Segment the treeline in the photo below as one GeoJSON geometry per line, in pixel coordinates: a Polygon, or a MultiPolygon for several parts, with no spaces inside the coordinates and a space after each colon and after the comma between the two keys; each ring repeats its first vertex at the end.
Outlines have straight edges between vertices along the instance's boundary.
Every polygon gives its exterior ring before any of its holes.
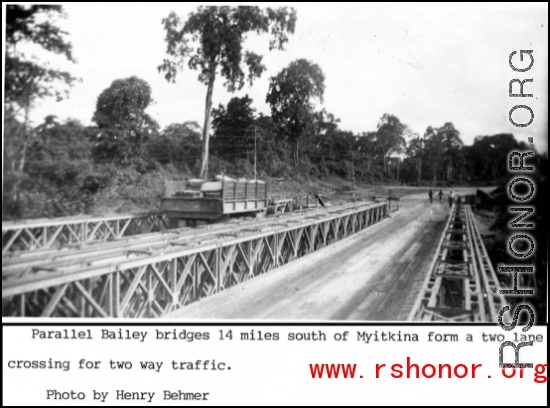
{"type": "Polygon", "coordinates": [[[163,22],[166,31],[167,59],[157,68],[172,83],[183,66],[200,71],[199,80],[207,86],[206,113],[202,126],[192,121],[171,124],[163,129],[146,111],[154,98],[148,82],[134,76],[116,80],[98,95],[95,111],[90,113],[94,125],[86,126],[74,120],[59,121],[53,114],[37,125],[30,122],[30,112],[39,100],[46,97],[63,98],[77,79],[68,72],[54,69],[25,55],[25,46],[29,44],[74,62],[71,44],[54,20],[63,16],[61,6],[37,5],[7,5],[6,10],[6,45],[5,62],[3,219],[69,215],[89,212],[95,198],[107,190],[142,197],[146,206],[152,182],[167,177],[207,177],[222,173],[238,177],[314,177],[335,176],[359,183],[403,183],[413,185],[490,184],[507,175],[507,153],[513,149],[524,150],[528,147],[510,134],[477,137],[471,146],[464,145],[459,132],[451,122],[429,128],[420,136],[393,114],[383,114],[375,128],[357,134],[340,128],[340,122],[335,115],[321,108],[325,89],[325,76],[320,66],[305,59],[296,59],[270,79],[265,101],[270,107],[269,115],[257,113],[248,95],[232,98],[227,105],[213,106],[212,95],[216,76],[222,76],[230,93],[243,88],[246,79],[250,84],[265,71],[261,56],[241,48],[248,32],[271,34],[270,49],[282,49],[294,31],[297,17],[293,8],[263,9],[256,7],[200,7],[184,21],[172,12],[163,22]]]}
{"type": "MultiPolygon", "coordinates": [[[[511,150],[528,148],[509,134],[477,137],[471,146],[463,145],[458,130],[449,122],[438,128],[429,127],[423,136],[414,135],[396,116],[388,114],[381,118],[376,130],[359,134],[339,129],[339,120],[326,111],[312,112],[307,128],[297,140],[281,129],[272,117],[257,113],[253,107],[253,100],[247,96],[232,98],[226,106],[221,105],[213,109],[210,169],[210,175],[222,173],[238,177],[293,177],[298,175],[314,177],[335,176],[359,183],[403,183],[413,185],[491,184],[507,176],[507,155],[511,150]]],[[[31,216],[60,216],[87,212],[97,192],[114,185],[138,183],[143,175],[167,166],[183,176],[197,176],[201,166],[202,128],[195,122],[174,123],[162,129],[146,112],[152,98],[150,86],[138,77],[117,80],[99,95],[93,116],[94,126],[84,126],[76,120],[59,121],[55,116],[48,116],[42,124],[30,129],[8,110],[5,120],[4,194],[3,219],[31,216]],[[30,134],[27,139],[21,135],[30,134]]]]}
{"type": "Polygon", "coordinates": [[[511,150],[528,150],[526,143],[517,141],[511,133],[476,137],[472,145],[464,145],[457,129],[449,122],[440,127],[428,127],[423,135],[414,134],[410,128],[394,115],[385,114],[380,119],[376,130],[356,134],[339,128],[339,119],[325,111],[313,112],[307,131],[302,133],[296,142],[291,135],[282,131],[273,118],[256,113],[248,96],[232,98],[226,106],[221,105],[213,111],[214,134],[212,140],[213,154],[229,162],[240,161],[250,167],[256,157],[258,171],[274,176],[291,175],[295,170],[315,176],[334,175],[351,180],[374,183],[397,182],[412,185],[443,185],[466,184],[489,185],[502,178],[507,176],[507,155],[511,150]],[[300,158],[294,163],[294,144],[300,158]]]}

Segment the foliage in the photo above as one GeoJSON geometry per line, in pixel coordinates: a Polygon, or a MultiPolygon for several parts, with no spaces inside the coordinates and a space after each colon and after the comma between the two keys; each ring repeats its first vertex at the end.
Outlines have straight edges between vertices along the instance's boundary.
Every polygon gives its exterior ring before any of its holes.
{"type": "Polygon", "coordinates": [[[33,132],[29,119],[30,111],[37,100],[55,95],[59,101],[68,91],[62,87],[70,87],[76,79],[67,72],[53,68],[45,61],[51,55],[61,55],[71,62],[75,62],[72,56],[72,44],[66,40],[66,33],[57,26],[55,18],[63,15],[61,6],[37,5],[15,5],[6,5],[6,43],[4,59],[4,120],[6,134],[6,159],[9,163],[8,182],[4,184],[4,191],[7,196],[3,213],[15,214],[22,205],[19,195],[19,186],[23,180],[28,148],[33,132]],[[37,59],[34,53],[38,50],[45,58],[37,59]]]}
{"type": "Polygon", "coordinates": [[[28,109],[36,99],[55,95],[59,100],[65,93],[58,88],[60,82],[70,86],[77,79],[68,72],[57,69],[51,68],[42,59],[40,62],[28,55],[29,46],[34,46],[51,53],[65,56],[68,61],[74,62],[72,54],[72,45],[66,39],[66,32],[60,29],[55,23],[55,16],[63,16],[62,7],[49,5],[21,5],[11,4],[6,6],[6,41],[5,64],[5,104],[11,105],[11,109],[15,112],[19,109],[28,109]]]}
{"type": "Polygon", "coordinates": [[[149,149],[149,154],[151,158],[164,165],[170,164],[180,169],[188,170],[196,168],[196,164],[200,155],[201,138],[200,134],[202,130],[196,122],[185,122],[180,124],[176,123],[170,125],[165,128],[158,137],[151,141],[149,149]]]}
{"type": "Polygon", "coordinates": [[[382,157],[383,167],[383,171],[389,173],[389,163],[387,159],[391,154],[398,154],[402,153],[405,147],[405,136],[409,131],[408,126],[404,124],[394,115],[388,114],[384,114],[378,123],[375,138],[375,152],[382,157]]]}
{"type": "Polygon", "coordinates": [[[254,128],[256,119],[255,116],[255,109],[251,107],[253,100],[247,95],[241,98],[235,97],[230,100],[225,108],[221,103],[218,108],[212,110],[212,124],[215,129],[213,143],[213,150],[218,157],[229,158],[245,158],[250,156],[254,151],[255,132],[257,137],[258,130],[254,128]]]}
{"type": "Polygon", "coordinates": [[[58,123],[53,116],[48,116],[46,121],[35,129],[36,135],[29,147],[27,173],[32,176],[43,176],[60,185],[71,182],[85,166],[92,164],[91,155],[92,143],[89,137],[89,131],[77,121],[69,119],[63,124],[58,123]]]}
{"type": "Polygon", "coordinates": [[[294,146],[294,166],[298,165],[298,152],[299,142],[313,132],[315,123],[314,101],[319,100],[322,104],[325,87],[325,78],[320,66],[304,59],[299,59],[292,62],[278,74],[270,79],[270,87],[265,101],[271,106],[272,117],[282,135],[294,146]]]}
{"type": "Polygon", "coordinates": [[[499,134],[491,136],[479,136],[475,138],[473,145],[464,147],[464,158],[467,164],[471,181],[480,182],[492,180],[498,180],[508,175],[507,169],[501,165],[507,161],[507,156],[510,151],[515,150],[523,151],[527,149],[527,145],[523,142],[518,142],[512,134],[499,134]]]}
{"type": "Polygon", "coordinates": [[[146,143],[157,136],[158,124],[144,111],[152,102],[150,86],[147,82],[134,76],[133,77],[113,81],[109,88],[105,89],[99,96],[96,105],[96,110],[92,119],[98,125],[97,143],[94,153],[94,157],[99,160],[115,160],[125,165],[136,163],[141,166],[146,165],[147,155],[146,143]]]}
{"type": "Polygon", "coordinates": [[[203,133],[203,162],[201,168],[201,177],[207,176],[208,168],[208,160],[210,129],[210,116],[212,105],[212,92],[218,68],[226,81],[223,85],[231,92],[244,87],[245,75],[242,64],[243,60],[248,70],[248,80],[250,84],[263,73],[266,68],[262,63],[262,56],[250,51],[243,51],[243,44],[248,33],[255,32],[259,34],[271,32],[270,50],[277,48],[282,50],[288,39],[287,33],[294,33],[296,18],[295,9],[280,8],[276,9],[245,6],[234,7],[200,6],[196,12],[190,14],[185,23],[172,11],[162,22],[166,31],[167,52],[168,56],[158,68],[160,72],[164,72],[168,81],[175,82],[178,70],[182,69],[187,64],[191,70],[199,70],[199,81],[208,85],[207,92],[203,133]]]}
{"type": "Polygon", "coordinates": [[[270,49],[282,49],[295,27],[296,15],[293,9],[261,9],[257,7],[200,7],[183,22],[173,12],[163,22],[166,30],[167,58],[159,68],[172,83],[184,65],[199,72],[199,81],[208,85],[204,127],[194,122],[173,123],[162,130],[146,111],[153,102],[150,84],[134,76],[116,80],[99,95],[93,117],[96,127],[85,127],[73,119],[60,123],[55,116],[48,116],[40,126],[32,127],[25,116],[18,115],[18,109],[27,114],[34,100],[55,94],[74,80],[69,74],[53,70],[32,60],[25,59],[23,43],[32,44],[72,60],[71,45],[65,40],[65,33],[54,24],[53,17],[63,15],[60,6],[8,6],[7,25],[4,190],[10,192],[21,184],[21,194],[7,194],[3,208],[3,218],[66,215],[92,211],[112,204],[117,211],[153,203],[155,198],[147,193],[160,194],[158,179],[168,174],[180,177],[205,175],[205,161],[199,162],[208,147],[211,112],[213,129],[211,171],[239,177],[282,177],[296,180],[311,177],[337,177],[356,182],[401,182],[418,184],[493,183],[508,176],[504,163],[510,150],[527,150],[527,144],[518,142],[511,133],[477,137],[472,146],[464,146],[458,131],[450,121],[439,127],[428,127],[423,135],[416,135],[395,115],[387,113],[380,118],[376,129],[356,134],[341,128],[339,118],[315,105],[323,102],[325,78],[320,66],[305,59],[296,59],[270,80],[266,101],[271,107],[271,115],[257,114],[250,96],[236,97],[212,110],[212,91],[215,79],[221,74],[229,91],[236,91],[262,74],[265,69],[261,56],[242,48],[249,33],[271,33],[270,49]]]}
{"type": "Polygon", "coordinates": [[[263,174],[276,177],[287,176],[292,173],[290,154],[291,148],[286,141],[282,140],[278,137],[277,127],[271,117],[260,114],[256,120],[254,127],[257,140],[257,158],[258,174],[263,174]]]}
{"type": "Polygon", "coordinates": [[[461,183],[465,164],[462,150],[463,144],[460,138],[460,133],[455,128],[453,124],[449,122],[440,128],[428,127],[422,140],[415,137],[409,147],[409,151],[419,162],[422,167],[419,171],[426,179],[430,178],[432,183],[436,183],[440,180],[446,180],[449,184],[458,179],[461,183]]]}
{"type": "MultiPolygon", "coordinates": [[[[33,129],[33,137],[29,145],[25,169],[21,181],[21,190],[17,201],[10,204],[8,195],[8,205],[3,206],[3,218],[25,218],[31,216],[59,216],[76,214],[86,212],[94,194],[101,186],[94,187],[90,183],[90,176],[94,174],[93,161],[91,156],[92,146],[89,130],[74,120],[67,120],[64,124],[58,123],[54,116],[50,116],[41,124],[33,129]]],[[[13,183],[13,178],[7,177],[4,187],[13,183]]]]}
{"type": "Polygon", "coordinates": [[[21,159],[24,135],[27,131],[25,125],[14,116],[16,115],[6,114],[4,117],[4,158],[3,163],[4,173],[4,177],[17,177],[17,166],[21,159]]]}
{"type": "Polygon", "coordinates": [[[416,180],[417,186],[421,186],[422,175],[427,173],[422,173],[423,165],[426,166],[426,140],[418,135],[414,135],[410,140],[406,148],[406,157],[404,161],[403,172],[406,180],[409,181],[416,180]]]}
{"type": "Polygon", "coordinates": [[[405,145],[405,135],[408,131],[408,127],[402,123],[395,115],[385,113],[378,123],[376,135],[377,148],[381,151],[382,155],[385,156],[392,154],[401,153],[405,145]]]}
{"type": "MultiPolygon", "coordinates": [[[[281,50],[288,41],[287,32],[294,33],[296,14],[293,8],[289,11],[285,7],[277,9],[268,8],[263,10],[258,7],[244,6],[235,7],[199,6],[197,11],[189,15],[185,24],[173,11],[162,22],[166,31],[167,53],[170,58],[164,60],[159,69],[168,81],[175,82],[178,71],[187,63],[190,69],[199,70],[199,81],[208,85],[211,76],[215,74],[215,69],[219,66],[222,74],[227,81],[224,85],[232,92],[244,86],[245,74],[241,63],[243,56],[242,46],[247,34],[251,32],[266,33],[271,29],[273,38],[270,42],[270,50],[277,48],[281,50]],[[193,48],[193,43],[199,47],[193,48]]],[[[265,70],[265,66],[261,64],[262,56],[250,51],[244,51],[244,58],[248,71],[248,79],[250,83],[265,70]]]]}

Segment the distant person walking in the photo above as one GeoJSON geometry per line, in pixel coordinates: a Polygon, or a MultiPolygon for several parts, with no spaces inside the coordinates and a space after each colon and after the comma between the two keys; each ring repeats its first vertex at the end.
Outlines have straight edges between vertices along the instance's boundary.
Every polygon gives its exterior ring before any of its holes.
{"type": "Polygon", "coordinates": [[[443,201],[443,192],[440,188],[439,194],[438,192],[439,196],[440,203],[444,202],[443,201]]]}
{"type": "Polygon", "coordinates": [[[434,202],[433,201],[433,190],[432,192],[431,187],[428,192],[430,203],[434,202]]]}
{"type": "Polygon", "coordinates": [[[452,207],[453,202],[453,198],[452,191],[450,191],[449,194],[448,199],[449,207],[452,207]]]}
{"type": "Polygon", "coordinates": [[[456,204],[460,204],[460,197],[457,191],[455,190],[453,194],[453,199],[456,204]]]}

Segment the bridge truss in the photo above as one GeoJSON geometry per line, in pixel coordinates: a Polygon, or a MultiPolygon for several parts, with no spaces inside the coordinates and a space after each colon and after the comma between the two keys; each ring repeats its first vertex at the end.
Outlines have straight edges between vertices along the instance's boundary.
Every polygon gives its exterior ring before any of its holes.
{"type": "Polygon", "coordinates": [[[365,229],[389,216],[388,202],[375,203],[355,203],[313,210],[305,210],[254,220],[164,231],[131,236],[113,236],[112,241],[61,247],[36,246],[34,250],[21,252],[8,251],[3,257],[3,285],[2,290],[3,316],[84,317],[157,317],[165,315],[177,309],[269,271],[365,229]]]}
{"type": "Polygon", "coordinates": [[[28,251],[39,249],[59,247],[70,245],[79,245],[90,242],[111,240],[127,236],[167,230],[167,220],[162,213],[151,212],[145,213],[112,216],[106,217],[70,217],[2,223],[2,256],[11,252],[28,251]]]}
{"type": "Polygon", "coordinates": [[[453,206],[443,234],[438,245],[437,252],[415,304],[408,317],[408,321],[490,322],[497,322],[498,311],[505,305],[504,295],[499,294],[499,283],[484,245],[470,206],[458,203],[453,206]]]}

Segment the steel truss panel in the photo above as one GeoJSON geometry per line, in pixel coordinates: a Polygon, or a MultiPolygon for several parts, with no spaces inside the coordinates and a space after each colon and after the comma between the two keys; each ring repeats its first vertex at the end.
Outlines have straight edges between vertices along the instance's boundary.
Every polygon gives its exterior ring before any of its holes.
{"type": "Polygon", "coordinates": [[[163,213],[150,213],[132,214],[120,216],[100,217],[68,217],[53,219],[34,220],[18,222],[2,222],[2,256],[11,252],[31,251],[39,249],[56,248],[69,245],[79,245],[90,242],[111,240],[134,235],[163,231],[167,229],[167,221],[163,213]]]}
{"type": "Polygon", "coordinates": [[[423,287],[408,318],[409,321],[440,321],[497,322],[498,310],[505,304],[503,295],[498,294],[500,287],[469,205],[454,204],[452,209],[433,261],[423,287]]]}
{"type": "Polygon", "coordinates": [[[218,226],[198,237],[199,231],[184,230],[189,234],[179,241],[168,234],[159,234],[163,239],[156,237],[148,248],[124,247],[106,256],[104,252],[99,259],[81,258],[76,253],[73,260],[66,258],[51,262],[40,268],[25,266],[17,274],[17,264],[7,273],[3,266],[3,316],[108,317],[158,317],[205,297],[209,296],[262,274],[365,229],[389,216],[388,203],[375,204],[355,203],[317,211],[294,214],[286,218],[280,217],[255,223],[250,222],[237,226],[218,226]]]}

